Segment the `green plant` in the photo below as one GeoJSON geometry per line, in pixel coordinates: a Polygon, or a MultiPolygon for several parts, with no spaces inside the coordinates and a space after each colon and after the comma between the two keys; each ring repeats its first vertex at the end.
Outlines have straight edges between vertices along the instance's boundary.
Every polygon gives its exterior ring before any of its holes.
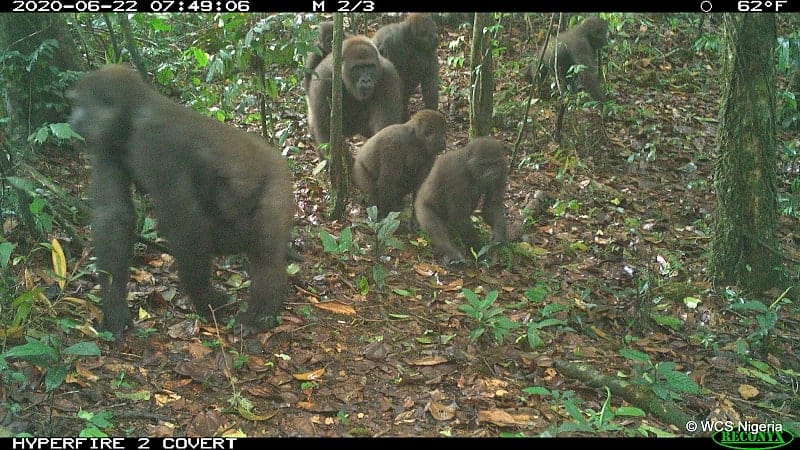
{"type": "Polygon", "coordinates": [[[771,334],[775,328],[778,322],[778,314],[783,304],[787,304],[792,302],[786,296],[791,288],[787,288],[779,297],[768,306],[759,301],[741,298],[737,293],[728,287],[723,294],[730,303],[728,309],[738,314],[742,321],[754,328],[754,331],[747,335],[744,339],[751,348],[759,348],[764,346],[767,339],[771,334]],[[752,318],[747,315],[749,313],[755,314],[752,318]]]}
{"type": "Polygon", "coordinates": [[[326,253],[331,253],[337,255],[341,260],[345,259],[347,254],[358,254],[363,253],[361,249],[353,239],[352,229],[348,226],[341,231],[339,238],[337,238],[323,229],[319,230],[319,236],[323,246],[323,251],[326,253]]]}
{"type": "Polygon", "coordinates": [[[39,340],[26,336],[27,343],[13,347],[0,355],[0,371],[9,368],[6,360],[10,358],[17,358],[36,366],[45,371],[45,389],[49,392],[61,385],[77,359],[86,356],[100,356],[99,347],[93,342],[79,342],[63,349],[62,344],[55,336],[46,336],[39,340]]]}
{"type": "Polygon", "coordinates": [[[686,374],[676,370],[677,363],[669,361],[653,364],[646,353],[631,349],[620,349],[620,355],[629,360],[633,371],[632,383],[647,387],[657,396],[662,399],[680,399],[682,393],[698,394],[701,388],[686,374]]]}
{"type": "Polygon", "coordinates": [[[478,326],[470,332],[469,337],[472,341],[477,341],[485,332],[489,331],[492,335],[498,344],[502,344],[505,338],[515,329],[522,326],[504,315],[505,310],[501,307],[493,306],[499,295],[499,292],[495,290],[488,292],[483,299],[479,298],[477,294],[469,289],[463,287],[462,292],[467,303],[460,305],[458,309],[477,322],[478,326]]]}
{"type": "Polygon", "coordinates": [[[104,411],[93,413],[82,409],[77,412],[77,417],[85,421],[85,427],[80,431],[79,436],[82,437],[108,437],[104,430],[111,430],[115,425],[109,421],[113,416],[112,412],[104,411]]]}
{"type": "Polygon", "coordinates": [[[373,205],[367,208],[368,221],[362,224],[370,229],[374,235],[375,239],[373,246],[373,256],[376,260],[380,258],[389,247],[394,249],[401,250],[404,248],[401,242],[396,239],[394,235],[400,224],[399,216],[401,212],[393,211],[388,213],[383,219],[379,220],[378,215],[377,207],[373,205]]]}
{"type": "MultiPolygon", "coordinates": [[[[557,303],[553,303],[543,306],[539,311],[539,317],[531,319],[528,324],[526,333],[527,341],[532,350],[544,345],[544,341],[539,334],[539,330],[548,327],[564,327],[569,329],[566,321],[552,317],[552,315],[558,312],[563,311],[566,307],[557,303]]],[[[527,300],[533,303],[541,304],[549,292],[547,286],[543,283],[537,283],[534,287],[526,290],[523,295],[527,300]]]]}

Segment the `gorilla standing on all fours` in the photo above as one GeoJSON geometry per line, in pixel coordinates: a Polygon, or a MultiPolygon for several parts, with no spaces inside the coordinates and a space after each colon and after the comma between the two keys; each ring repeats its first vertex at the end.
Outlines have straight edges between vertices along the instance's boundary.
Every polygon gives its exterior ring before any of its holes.
{"type": "Polygon", "coordinates": [[[473,248],[476,252],[482,247],[479,233],[471,221],[471,216],[476,207],[481,206],[481,215],[492,228],[492,244],[503,243],[507,238],[507,228],[503,201],[508,178],[507,148],[499,141],[489,136],[472,139],[464,148],[449,151],[437,157],[431,171],[418,190],[414,204],[414,212],[420,226],[427,234],[435,249],[444,254],[446,264],[462,260],[464,255],[453,241],[453,237],[459,237],[467,249],[473,248]]]}
{"type": "MultiPolygon", "coordinates": [[[[343,136],[347,138],[359,134],[368,138],[389,125],[403,122],[402,88],[399,76],[391,62],[381,56],[373,43],[366,36],[354,36],[344,40],[342,47],[342,71],[343,93],[342,106],[343,136]]],[[[328,54],[318,65],[316,71],[318,76],[311,79],[307,90],[308,120],[312,135],[317,145],[330,142],[330,126],[332,67],[332,54],[328,54]]]]}
{"type": "Polygon", "coordinates": [[[536,83],[542,81],[548,70],[556,74],[560,86],[565,87],[565,77],[570,67],[574,65],[584,65],[585,67],[580,73],[580,84],[596,101],[605,101],[605,96],[598,78],[597,51],[608,43],[608,25],[606,21],[597,17],[590,17],[578,25],[558,35],[557,42],[551,41],[546,48],[543,58],[543,70],[536,71],[535,62],[526,69],[526,77],[532,82],[536,83]]]}
{"type": "Polygon", "coordinates": [[[273,322],[282,309],[286,288],[286,253],[292,224],[293,198],[290,174],[286,162],[277,150],[267,145],[260,137],[208,118],[173,101],[153,90],[131,69],[121,65],[110,65],[83,76],[67,94],[73,105],[69,122],[72,128],[84,137],[92,159],[91,199],[92,203],[92,233],[102,293],[103,329],[110,331],[119,339],[131,321],[126,298],[127,285],[135,238],[136,215],[131,198],[131,185],[149,194],[159,221],[159,227],[175,256],[182,285],[198,313],[210,319],[211,310],[227,304],[225,296],[211,287],[211,256],[241,252],[247,254],[252,281],[247,311],[239,314],[238,321],[246,331],[264,328],[263,318],[273,322]]]}
{"type": "Polygon", "coordinates": [[[381,54],[393,63],[403,83],[403,107],[407,109],[409,100],[417,86],[421,86],[425,108],[434,110],[438,110],[439,94],[439,66],[437,52],[439,41],[437,28],[429,14],[412,13],[402,22],[390,24],[380,28],[373,37],[373,41],[381,54]]]}

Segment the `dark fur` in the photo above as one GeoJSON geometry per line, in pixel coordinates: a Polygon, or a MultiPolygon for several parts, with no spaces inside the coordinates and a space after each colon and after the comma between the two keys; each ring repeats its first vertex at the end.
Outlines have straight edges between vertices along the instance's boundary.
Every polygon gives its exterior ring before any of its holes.
{"type": "MultiPolygon", "coordinates": [[[[353,36],[344,41],[342,51],[343,109],[343,133],[345,138],[359,134],[368,138],[389,125],[403,122],[403,111],[401,96],[402,89],[399,77],[391,62],[380,56],[374,44],[364,36],[353,36]]],[[[330,111],[332,64],[332,55],[329,54],[321,61],[316,70],[318,77],[311,80],[307,90],[308,120],[311,131],[317,145],[330,141],[330,111]]]]}
{"type": "MultiPolygon", "coordinates": [[[[315,70],[321,61],[332,51],[333,35],[333,21],[324,21],[319,23],[318,28],[318,38],[316,44],[320,51],[319,53],[313,52],[308,53],[305,66],[304,87],[306,92],[308,92],[308,87],[312,78],[316,77],[315,70]]],[[[352,34],[344,32],[344,38],[352,37],[352,34]]]]}
{"type": "Polygon", "coordinates": [[[438,110],[439,94],[439,66],[437,52],[439,43],[437,27],[429,14],[414,13],[409,15],[403,22],[386,25],[380,28],[373,37],[373,41],[382,55],[393,63],[403,83],[403,106],[407,109],[409,100],[418,86],[421,86],[422,94],[426,109],[438,110]]]}
{"type": "Polygon", "coordinates": [[[420,110],[407,123],[388,126],[367,141],[356,154],[353,172],[354,181],[367,197],[369,205],[377,205],[379,217],[384,217],[388,212],[401,210],[404,197],[415,192],[430,171],[437,154],[445,149],[446,124],[444,114],[431,110],[420,110]]]}
{"type": "Polygon", "coordinates": [[[597,17],[590,17],[579,25],[559,34],[556,42],[551,40],[546,49],[543,59],[543,70],[535,70],[535,62],[528,67],[526,74],[529,80],[534,82],[543,81],[547,72],[556,73],[561,87],[565,88],[567,70],[572,66],[580,64],[586,66],[584,70],[580,72],[580,84],[597,101],[605,101],[605,96],[597,74],[598,70],[597,61],[597,51],[608,43],[608,26],[606,21],[597,17]]]}
{"type": "Polygon", "coordinates": [[[250,261],[251,295],[246,314],[240,314],[240,324],[261,329],[260,319],[280,314],[286,290],[285,262],[293,211],[291,181],[287,164],[276,149],[270,147],[260,138],[203,116],[159,94],[142,81],[137,73],[122,65],[110,65],[83,76],[67,94],[73,104],[70,126],[85,138],[92,160],[91,199],[93,203],[92,233],[102,289],[103,328],[120,338],[131,320],[126,299],[126,291],[134,241],[136,217],[131,197],[132,184],[150,195],[159,221],[159,227],[175,256],[182,284],[199,314],[210,318],[210,310],[226,303],[224,296],[212,288],[210,281],[212,255],[244,252],[250,261]]]}
{"type": "Polygon", "coordinates": [[[505,243],[507,234],[505,213],[503,201],[508,177],[507,148],[494,138],[480,137],[473,140],[465,147],[438,156],[428,176],[418,190],[414,208],[418,224],[428,235],[434,247],[445,255],[445,263],[463,259],[463,253],[454,243],[452,237],[457,235],[468,248],[481,249],[480,236],[470,217],[475,209],[481,206],[482,217],[492,228],[492,243],[505,243]]]}

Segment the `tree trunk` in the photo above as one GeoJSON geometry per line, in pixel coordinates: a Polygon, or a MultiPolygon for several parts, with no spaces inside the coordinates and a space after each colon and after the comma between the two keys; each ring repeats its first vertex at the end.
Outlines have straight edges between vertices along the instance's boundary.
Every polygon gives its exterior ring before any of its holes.
{"type": "Polygon", "coordinates": [[[727,37],[720,125],[718,131],[718,157],[715,174],[715,189],[717,197],[716,217],[710,259],[710,268],[714,281],[719,284],[732,284],[757,292],[778,286],[782,280],[780,264],[781,260],[775,237],[777,211],[775,166],[776,160],[776,123],[775,119],[776,83],[774,68],[774,53],[776,42],[776,24],[774,14],[752,14],[748,15],[725,15],[725,28],[727,37]]]}
{"type": "Polygon", "coordinates": [[[492,37],[487,28],[492,17],[490,13],[475,13],[471,54],[471,90],[472,96],[470,104],[470,126],[469,133],[470,139],[481,136],[487,136],[491,130],[493,111],[493,99],[494,81],[493,76],[492,37]]]}
{"type": "Polygon", "coordinates": [[[343,19],[341,13],[336,13],[334,19],[333,44],[332,48],[333,60],[330,139],[330,157],[328,171],[331,184],[331,204],[328,215],[330,219],[335,220],[341,219],[344,214],[350,188],[350,155],[348,149],[344,146],[342,124],[342,91],[341,50],[343,38],[343,19]]]}

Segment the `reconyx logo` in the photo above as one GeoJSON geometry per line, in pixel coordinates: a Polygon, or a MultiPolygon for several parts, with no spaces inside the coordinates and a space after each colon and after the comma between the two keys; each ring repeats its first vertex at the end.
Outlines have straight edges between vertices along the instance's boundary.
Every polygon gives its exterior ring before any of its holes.
{"type": "Polygon", "coordinates": [[[773,449],[785,446],[791,443],[794,439],[794,435],[790,432],[781,430],[763,431],[741,431],[734,429],[729,431],[724,430],[716,433],[711,436],[714,442],[723,447],[736,450],[762,450],[773,449]]]}

